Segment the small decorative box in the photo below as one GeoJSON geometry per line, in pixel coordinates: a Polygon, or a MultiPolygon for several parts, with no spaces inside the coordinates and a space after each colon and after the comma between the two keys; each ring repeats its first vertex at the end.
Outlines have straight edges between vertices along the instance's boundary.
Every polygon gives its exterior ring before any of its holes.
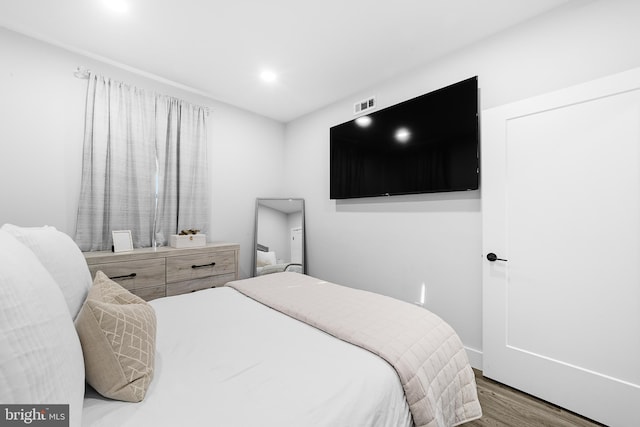
{"type": "Polygon", "coordinates": [[[188,235],[170,235],[170,246],[174,248],[201,247],[206,245],[206,234],[190,234],[188,235]]]}

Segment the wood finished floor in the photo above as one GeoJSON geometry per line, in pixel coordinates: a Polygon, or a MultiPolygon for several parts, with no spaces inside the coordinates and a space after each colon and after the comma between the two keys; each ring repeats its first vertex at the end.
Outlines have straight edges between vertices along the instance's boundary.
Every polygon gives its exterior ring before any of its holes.
{"type": "Polygon", "coordinates": [[[465,427],[489,426],[512,427],[594,427],[603,425],[590,420],[524,393],[518,391],[484,377],[480,371],[474,369],[479,397],[483,412],[483,418],[463,425],[465,427]]]}

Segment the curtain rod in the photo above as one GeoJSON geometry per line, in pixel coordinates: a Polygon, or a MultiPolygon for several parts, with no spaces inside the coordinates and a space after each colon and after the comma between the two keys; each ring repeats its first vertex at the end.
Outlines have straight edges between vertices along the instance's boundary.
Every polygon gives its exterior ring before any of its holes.
{"type": "MultiPolygon", "coordinates": [[[[83,79],[88,79],[89,77],[89,73],[92,71],[83,66],[78,66],[74,72],[75,73],[73,73],[76,78],[83,79]]],[[[207,106],[203,106],[197,105],[203,108],[206,112],[208,115],[211,109],[207,106]]]]}
{"type": "MultiPolygon", "coordinates": [[[[216,98],[211,94],[203,91],[150,73],[112,61],[107,60],[101,57],[96,58],[108,64],[129,72],[160,83],[165,85],[174,87],[184,91],[188,92],[216,101],[216,98]]],[[[90,70],[83,66],[78,66],[74,72],[74,75],[78,78],[87,80],[90,70]]]]}

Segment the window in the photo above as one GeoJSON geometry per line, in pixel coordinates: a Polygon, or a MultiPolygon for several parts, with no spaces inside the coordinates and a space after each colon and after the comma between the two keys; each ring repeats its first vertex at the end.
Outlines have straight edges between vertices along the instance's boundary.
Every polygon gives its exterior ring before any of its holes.
{"type": "Polygon", "coordinates": [[[86,108],[82,181],[75,240],[83,251],[104,250],[110,249],[112,244],[111,231],[116,230],[131,230],[134,247],[166,246],[171,235],[182,229],[194,228],[206,233],[208,221],[207,161],[206,157],[208,113],[207,109],[176,98],[151,93],[89,72],[86,108]]]}

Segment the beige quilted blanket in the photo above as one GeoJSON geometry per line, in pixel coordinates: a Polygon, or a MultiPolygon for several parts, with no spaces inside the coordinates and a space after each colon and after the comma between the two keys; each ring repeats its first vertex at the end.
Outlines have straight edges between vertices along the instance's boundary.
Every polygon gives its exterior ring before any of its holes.
{"type": "Polygon", "coordinates": [[[341,339],[368,350],[384,359],[394,367],[399,376],[416,426],[441,427],[451,427],[479,418],[482,414],[478,399],[474,375],[459,337],[449,325],[436,315],[420,307],[385,296],[334,284],[301,274],[285,272],[231,282],[226,284],[251,298],[341,339]]]}

